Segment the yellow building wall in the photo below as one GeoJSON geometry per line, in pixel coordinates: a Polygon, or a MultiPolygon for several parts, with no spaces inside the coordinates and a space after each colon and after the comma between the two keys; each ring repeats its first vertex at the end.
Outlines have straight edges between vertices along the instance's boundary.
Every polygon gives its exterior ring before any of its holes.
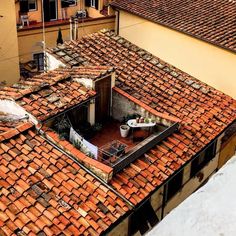
{"type": "Polygon", "coordinates": [[[217,154],[215,158],[210,161],[200,172],[203,174],[203,178],[201,179],[200,180],[197,176],[193,177],[187,182],[182,186],[181,190],[174,195],[166,204],[164,208],[164,217],[173,209],[186,199],[189,196],[200,187],[203,182],[205,181],[216,171],[218,163],[219,154],[217,154]]]}
{"type": "Polygon", "coordinates": [[[105,235],[110,236],[128,236],[129,219],[129,218],[127,217],[113,229],[108,233],[105,235]]]}
{"type": "Polygon", "coordinates": [[[16,29],[15,8],[15,1],[13,0],[1,0],[0,7],[0,15],[3,17],[0,17],[0,83],[6,81],[7,84],[11,84],[16,82],[18,81],[20,77],[19,70],[19,59],[18,54],[17,35],[16,29]]]}
{"type": "MultiPolygon", "coordinates": [[[[18,30],[18,40],[19,48],[20,62],[26,62],[33,59],[33,53],[38,53],[43,51],[42,44],[39,43],[43,41],[42,29],[30,29],[26,30],[18,30]]],[[[102,29],[106,28],[110,29],[114,29],[115,23],[115,17],[102,17],[104,18],[93,20],[87,21],[83,23],[78,23],[78,34],[79,38],[85,35],[96,32],[102,29]]],[[[63,39],[65,41],[70,39],[70,24],[55,26],[46,28],[46,47],[55,47],[58,34],[58,29],[61,28],[63,39]]]]}
{"type": "Polygon", "coordinates": [[[168,28],[123,11],[120,11],[119,34],[138,46],[143,48],[155,55],[184,71],[204,82],[235,98],[236,98],[236,54],[213,45],[168,28]]]}
{"type": "Polygon", "coordinates": [[[236,134],[234,135],[225,143],[224,144],[221,148],[220,152],[218,168],[220,168],[235,154],[236,150],[236,134]]]}

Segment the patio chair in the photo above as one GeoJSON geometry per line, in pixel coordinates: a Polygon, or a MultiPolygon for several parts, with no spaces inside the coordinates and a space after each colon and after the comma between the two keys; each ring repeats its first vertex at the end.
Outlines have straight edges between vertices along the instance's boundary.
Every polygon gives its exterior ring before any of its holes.
{"type": "Polygon", "coordinates": [[[29,26],[29,20],[28,15],[21,15],[20,17],[22,26],[29,26]]]}

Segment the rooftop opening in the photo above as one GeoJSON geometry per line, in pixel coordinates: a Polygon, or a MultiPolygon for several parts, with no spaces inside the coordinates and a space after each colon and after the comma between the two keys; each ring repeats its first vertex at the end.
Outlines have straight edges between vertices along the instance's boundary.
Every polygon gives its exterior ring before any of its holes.
{"type": "Polygon", "coordinates": [[[156,124],[152,128],[148,127],[143,128],[139,126],[131,128],[127,137],[121,137],[120,130],[119,130],[122,123],[116,120],[111,120],[102,127],[100,132],[95,133],[95,134],[89,141],[94,145],[98,147],[98,155],[97,159],[103,163],[113,168],[113,173],[117,173],[136,159],[142,156],[146,152],[157,144],[162,140],[178,129],[178,125],[179,124],[175,123],[169,127],[160,124],[156,124]]]}
{"type": "Polygon", "coordinates": [[[95,91],[97,96],[89,100],[74,107],[70,110],[66,110],[55,119],[50,121],[50,125],[59,135],[63,139],[67,140],[88,157],[95,160],[90,162],[95,166],[99,162],[113,170],[113,174],[118,172],[134,161],[139,158],[164,139],[178,129],[178,123],[170,120],[160,113],[153,113],[144,103],[138,103],[125,94],[119,93],[115,87],[114,74],[109,71],[93,78],[91,75],[85,75],[78,77],[78,69],[74,68],[71,73],[73,80],[83,84],[86,87],[95,91]]]}

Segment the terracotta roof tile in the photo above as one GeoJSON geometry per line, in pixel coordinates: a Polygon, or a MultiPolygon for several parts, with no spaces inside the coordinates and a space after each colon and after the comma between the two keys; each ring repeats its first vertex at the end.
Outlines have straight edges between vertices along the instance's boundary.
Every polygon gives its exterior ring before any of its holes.
{"type": "MultiPolygon", "coordinates": [[[[236,2],[228,0],[227,1],[221,0],[212,1],[204,0],[191,1],[183,0],[131,0],[115,0],[110,4],[114,7],[131,13],[164,26],[169,27],[197,38],[211,43],[229,50],[236,52],[236,44],[235,40],[236,26],[235,22],[236,12],[236,2]]],[[[196,84],[192,84],[196,88],[201,88],[196,84]]],[[[176,76],[177,78],[177,74],[172,74],[176,76]]]]}
{"type": "MultiPolygon", "coordinates": [[[[172,135],[129,166],[123,169],[120,173],[113,177],[110,183],[115,189],[130,200],[133,204],[137,204],[146,197],[166,179],[219,134],[230,124],[236,119],[236,101],[219,91],[203,83],[171,65],[154,56],[110,31],[104,31],[87,36],[76,42],[68,42],[64,45],[65,51],[69,50],[79,54],[79,59],[83,58],[83,62],[78,62],[79,64],[104,65],[110,66],[116,68],[116,86],[114,90],[158,116],[175,121],[179,121],[181,126],[178,132],[172,135]],[[103,51],[102,57],[97,56],[103,51]],[[138,191],[141,187],[143,191],[138,191]]],[[[53,54],[53,50],[47,50],[53,54]]]]}
{"type": "MultiPolygon", "coordinates": [[[[92,97],[96,94],[95,91],[87,89],[81,84],[72,79],[67,71],[61,70],[63,71],[55,70],[41,75],[30,78],[25,81],[20,81],[19,83],[12,85],[12,87],[5,87],[1,88],[0,94],[0,98],[5,99],[13,98],[21,106],[27,111],[38,119],[38,120],[43,121],[47,119],[92,97]],[[16,93],[14,96],[8,91],[13,87],[17,88],[16,93]],[[64,88],[71,88],[68,90],[64,88]]],[[[95,73],[87,76],[91,76],[93,78],[98,77],[105,74],[105,68],[100,70],[96,67],[95,73]]],[[[81,76],[85,75],[84,74],[84,69],[81,69],[81,76]]],[[[79,67],[76,71],[80,72],[79,67]]],[[[11,135],[10,133],[7,135],[11,135]]]]}
{"type": "Polygon", "coordinates": [[[36,234],[40,232],[46,235],[59,235],[62,231],[66,234],[85,235],[98,235],[105,231],[109,226],[126,213],[129,209],[124,201],[107,189],[107,187],[100,183],[82,169],[64,154],[54,148],[45,140],[32,128],[27,125],[25,130],[21,134],[17,134],[9,139],[1,142],[0,150],[2,154],[0,156],[0,186],[1,190],[0,199],[0,219],[1,231],[8,235],[13,235],[15,230],[19,230],[27,235],[36,234]],[[107,212],[103,214],[103,218],[97,215],[100,210],[98,203],[106,205],[107,212]],[[106,200],[106,196],[117,200],[112,205],[106,200]],[[9,158],[11,151],[15,153],[19,152],[13,159],[9,158]],[[27,158],[21,151],[24,149],[28,151],[27,158]],[[93,204],[92,198],[96,199],[96,204],[93,204]],[[10,143],[20,144],[14,146],[10,143]],[[20,152],[18,147],[22,148],[20,152]],[[49,153],[44,156],[43,153],[49,153]],[[90,215],[96,217],[87,217],[90,215]]]}

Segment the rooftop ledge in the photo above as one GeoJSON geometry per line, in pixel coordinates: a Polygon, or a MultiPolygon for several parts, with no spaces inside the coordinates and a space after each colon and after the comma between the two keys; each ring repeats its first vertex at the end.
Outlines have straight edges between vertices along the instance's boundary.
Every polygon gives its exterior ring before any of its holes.
{"type": "Polygon", "coordinates": [[[152,148],[167,137],[169,136],[179,128],[179,123],[175,123],[169,127],[165,127],[165,128],[162,132],[152,134],[148,137],[139,143],[135,146],[128,152],[119,158],[115,163],[111,163],[110,165],[113,169],[113,174],[117,173],[143,155],[149,150],[152,148]]]}
{"type": "MultiPolygon", "coordinates": [[[[59,19],[58,20],[47,22],[45,22],[45,28],[56,27],[65,25],[69,25],[70,24],[69,19],[63,19],[65,20],[59,19]]],[[[41,29],[43,26],[43,22],[32,22],[34,23],[30,23],[29,26],[18,27],[17,30],[18,32],[32,30],[41,29]]],[[[78,23],[84,23],[96,21],[102,20],[111,19],[115,18],[115,16],[104,16],[102,17],[98,17],[94,18],[88,17],[87,18],[79,19],[78,23]]]]}
{"type": "Polygon", "coordinates": [[[127,93],[123,90],[117,87],[113,87],[113,90],[122,95],[136,104],[140,106],[146,110],[147,111],[160,118],[165,119],[173,123],[180,123],[181,121],[181,120],[175,117],[171,116],[158,112],[154,109],[150,107],[144,103],[127,93]]]}
{"type": "Polygon", "coordinates": [[[112,178],[113,174],[114,175],[133,162],[142,156],[148,151],[160,142],[169,136],[179,128],[179,123],[175,123],[170,126],[163,127],[159,132],[152,134],[132,148],[127,152],[122,155],[114,162],[106,163],[102,160],[96,160],[92,158],[87,156],[75,147],[69,142],[65,140],[61,140],[58,134],[44,126],[42,130],[47,139],[54,143],[61,149],[74,158],[83,165],[90,170],[100,178],[106,182],[109,182],[112,178]]]}

